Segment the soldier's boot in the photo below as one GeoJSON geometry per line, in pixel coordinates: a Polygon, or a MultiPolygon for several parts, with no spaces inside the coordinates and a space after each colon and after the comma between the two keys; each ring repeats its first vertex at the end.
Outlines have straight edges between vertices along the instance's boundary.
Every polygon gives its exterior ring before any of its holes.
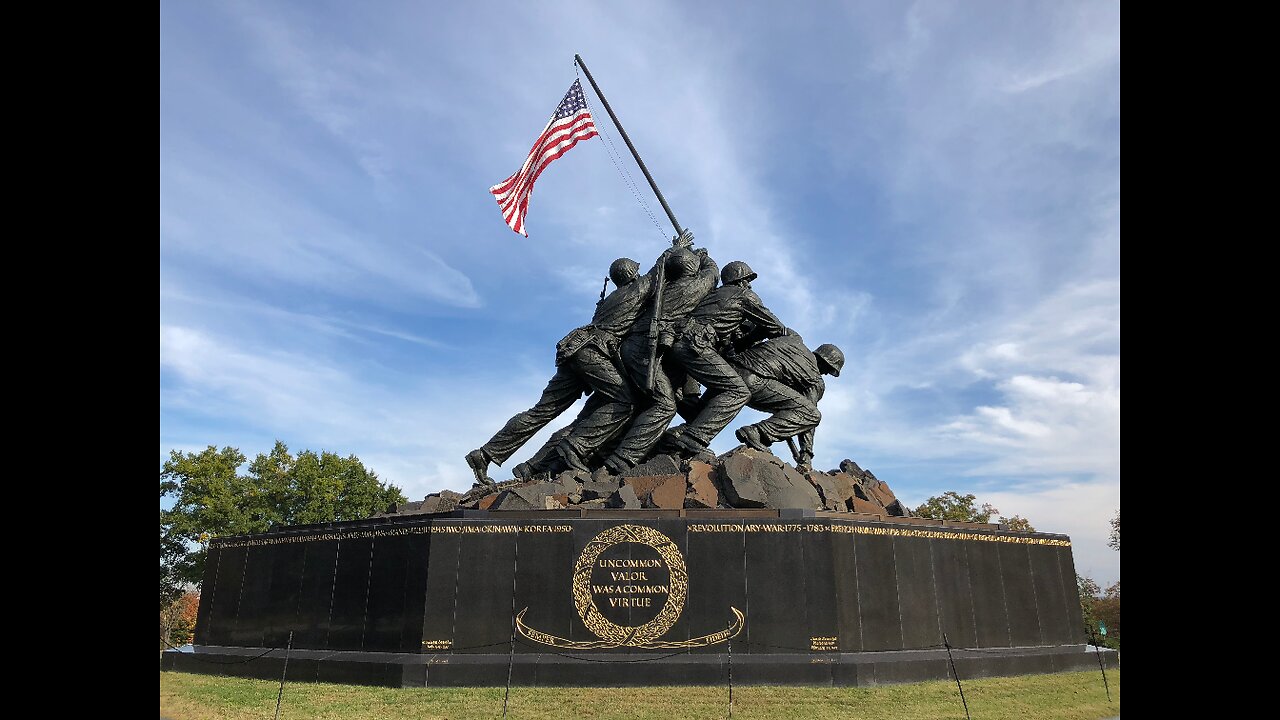
{"type": "Polygon", "coordinates": [[[535,468],[527,462],[522,462],[513,468],[513,477],[522,480],[530,480],[537,472],[535,468]]]}
{"type": "Polygon", "coordinates": [[[591,472],[591,480],[594,482],[613,481],[617,482],[619,480],[618,475],[605,465],[602,465],[591,472]]]}
{"type": "Polygon", "coordinates": [[[495,484],[487,475],[487,467],[492,460],[482,447],[468,453],[465,457],[467,464],[473,471],[477,485],[486,486],[491,486],[495,484]]]}
{"type": "Polygon", "coordinates": [[[749,447],[761,451],[769,451],[769,446],[759,429],[753,425],[746,425],[736,430],[735,435],[738,440],[749,447]]]}
{"type": "Polygon", "coordinates": [[[613,475],[620,475],[632,466],[621,458],[616,455],[611,455],[605,460],[604,467],[613,475]]]}
{"type": "Polygon", "coordinates": [[[556,453],[569,469],[589,473],[590,469],[586,465],[578,451],[572,444],[566,440],[559,443],[556,447],[556,453]]]}
{"type": "Polygon", "coordinates": [[[673,439],[674,453],[685,459],[696,457],[707,451],[707,446],[699,440],[685,433],[682,433],[673,439]]]}
{"type": "Polygon", "coordinates": [[[794,459],[796,460],[796,466],[799,471],[803,473],[808,473],[812,471],[812,453],[808,451],[800,451],[796,446],[794,440],[789,438],[788,443],[793,452],[794,459]]]}
{"type": "Polygon", "coordinates": [[[684,429],[684,424],[666,429],[661,437],[657,446],[657,451],[666,453],[679,451],[681,447],[679,440],[684,429]]]}

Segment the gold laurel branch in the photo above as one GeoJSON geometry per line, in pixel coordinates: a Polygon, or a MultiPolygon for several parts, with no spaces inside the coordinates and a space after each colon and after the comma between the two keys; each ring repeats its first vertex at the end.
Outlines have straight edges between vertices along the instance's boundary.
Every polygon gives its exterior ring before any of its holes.
{"type": "Polygon", "coordinates": [[[731,610],[735,617],[734,622],[726,629],[713,633],[684,641],[660,641],[630,645],[639,649],[648,649],[659,650],[704,647],[721,643],[733,638],[740,634],[744,626],[745,615],[736,608],[731,606],[731,610]]]}
{"type": "Polygon", "coordinates": [[[522,621],[528,607],[518,613],[515,620],[517,629],[521,636],[538,643],[562,649],[581,650],[604,650],[625,646],[643,650],[662,650],[704,647],[721,643],[738,636],[744,627],[745,615],[735,607],[730,606],[735,620],[727,629],[684,641],[666,641],[639,643],[619,643],[607,641],[574,641],[530,628],[522,621]]]}
{"type": "Polygon", "coordinates": [[[574,641],[530,628],[523,622],[523,618],[529,607],[527,607],[518,613],[515,619],[516,627],[520,635],[532,641],[549,646],[566,649],[581,650],[610,649],[619,647],[620,643],[605,641],[574,641]]]}
{"type": "Polygon", "coordinates": [[[657,530],[645,526],[618,525],[601,532],[586,545],[575,566],[572,584],[572,593],[577,613],[588,630],[613,647],[622,646],[639,647],[656,640],[668,631],[676,622],[682,612],[687,595],[688,577],[686,566],[677,546],[667,537],[657,530]],[[648,546],[658,552],[669,573],[669,592],[663,607],[654,619],[640,626],[623,626],[608,620],[600,611],[595,602],[591,588],[592,568],[601,554],[615,544],[631,542],[648,546]]]}

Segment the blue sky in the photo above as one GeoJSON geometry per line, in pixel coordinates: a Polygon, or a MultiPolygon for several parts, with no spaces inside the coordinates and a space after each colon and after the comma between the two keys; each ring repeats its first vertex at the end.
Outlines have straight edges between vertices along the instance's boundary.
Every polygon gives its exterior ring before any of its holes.
{"type": "MultiPolygon", "coordinates": [[[[531,199],[527,240],[507,229],[487,188],[513,173],[575,75],[572,54],[582,53],[680,219],[720,263],[743,259],[761,274],[754,286],[769,307],[814,345],[833,341],[849,358],[842,377],[828,384],[814,466],[831,468],[847,457],[872,470],[912,506],[946,489],[969,492],[1046,530],[1072,534],[1078,569],[1105,583],[1119,579],[1119,555],[1104,544],[1120,495],[1120,40],[1118,2],[963,2],[755,3],[418,3],[165,2],[160,14],[160,452],[232,445],[253,456],[273,443],[356,455],[411,497],[471,483],[462,457],[535,399],[552,371],[553,343],[590,317],[606,268],[619,255],[649,264],[669,241],[670,227],[631,163],[656,226],[612,164],[603,137],[581,144],[545,171],[531,199]]],[[[597,107],[597,122],[625,154],[616,131],[597,107]]],[[[737,444],[728,431],[712,447],[722,452],[737,444]]]]}

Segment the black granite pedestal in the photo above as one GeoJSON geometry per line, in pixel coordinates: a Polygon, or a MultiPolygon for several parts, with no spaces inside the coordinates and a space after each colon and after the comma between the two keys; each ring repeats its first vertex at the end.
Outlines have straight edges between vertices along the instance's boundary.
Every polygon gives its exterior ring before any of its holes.
{"type": "Polygon", "coordinates": [[[193,653],[166,652],[163,669],[277,679],[287,651],[290,679],[415,687],[516,685],[605,686],[723,684],[731,673],[736,684],[863,685],[949,678],[948,643],[961,678],[1096,669],[1099,658],[1085,647],[1069,539],[1057,534],[1003,532],[994,526],[811,511],[744,510],[456,512],[291,528],[269,534],[218,539],[210,546],[193,653]]]}

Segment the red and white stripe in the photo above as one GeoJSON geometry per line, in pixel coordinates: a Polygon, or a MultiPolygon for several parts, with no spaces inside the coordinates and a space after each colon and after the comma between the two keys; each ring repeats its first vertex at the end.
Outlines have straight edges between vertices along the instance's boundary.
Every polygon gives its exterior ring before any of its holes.
{"type": "Polygon", "coordinates": [[[527,237],[525,222],[530,197],[535,182],[549,164],[563,155],[580,141],[589,139],[598,135],[590,111],[583,110],[574,115],[550,122],[534,144],[522,168],[504,181],[490,188],[500,207],[504,220],[512,230],[527,237]]]}

